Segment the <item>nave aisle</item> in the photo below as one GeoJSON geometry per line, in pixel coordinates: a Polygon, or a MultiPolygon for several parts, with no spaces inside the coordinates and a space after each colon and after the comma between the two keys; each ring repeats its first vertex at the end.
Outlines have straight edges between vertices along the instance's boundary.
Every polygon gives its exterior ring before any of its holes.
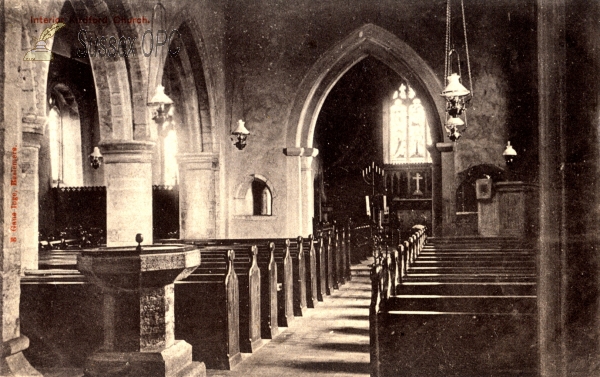
{"type": "Polygon", "coordinates": [[[309,377],[324,376],[347,377],[369,377],[369,318],[370,284],[368,264],[373,262],[365,261],[351,267],[353,279],[329,296],[314,309],[309,309],[306,316],[296,318],[291,327],[286,329],[276,338],[268,343],[255,353],[248,357],[231,371],[207,370],[207,376],[216,377],[224,376],[247,377],[287,377],[296,376],[309,377]]]}

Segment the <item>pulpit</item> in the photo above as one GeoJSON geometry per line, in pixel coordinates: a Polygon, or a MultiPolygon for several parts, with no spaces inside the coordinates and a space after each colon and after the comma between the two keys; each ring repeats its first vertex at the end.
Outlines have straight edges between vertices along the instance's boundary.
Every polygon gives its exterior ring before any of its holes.
{"type": "Polygon", "coordinates": [[[538,189],[536,185],[520,181],[492,183],[491,179],[481,179],[476,181],[478,208],[478,225],[479,235],[487,237],[514,237],[521,238],[537,234],[539,205],[538,200],[538,189]]]}
{"type": "MultiPolygon", "coordinates": [[[[205,364],[192,361],[192,345],[174,338],[174,282],[185,278],[200,265],[200,251],[193,246],[177,245],[140,245],[130,247],[112,247],[83,250],[78,258],[77,267],[94,284],[99,286],[103,292],[104,343],[102,349],[91,355],[87,360],[84,372],[86,376],[146,376],[175,377],[192,375],[197,376],[206,376],[205,364]]],[[[139,234],[136,240],[140,244],[143,239],[139,234]]]]}

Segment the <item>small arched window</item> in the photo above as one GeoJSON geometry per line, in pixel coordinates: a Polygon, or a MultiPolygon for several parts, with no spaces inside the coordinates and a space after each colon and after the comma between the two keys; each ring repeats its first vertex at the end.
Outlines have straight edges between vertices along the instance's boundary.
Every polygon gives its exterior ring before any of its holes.
{"type": "Polygon", "coordinates": [[[251,186],[253,205],[253,215],[258,216],[268,216],[272,215],[272,195],[270,190],[265,182],[259,179],[254,179],[251,186]]]}

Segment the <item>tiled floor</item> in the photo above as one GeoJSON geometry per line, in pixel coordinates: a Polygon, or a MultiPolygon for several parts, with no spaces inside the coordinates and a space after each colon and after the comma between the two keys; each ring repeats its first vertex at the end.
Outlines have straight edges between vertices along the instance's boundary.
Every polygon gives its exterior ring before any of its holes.
{"type": "Polygon", "coordinates": [[[329,376],[346,377],[369,376],[369,333],[368,310],[370,295],[370,284],[366,262],[353,266],[353,279],[348,283],[344,284],[315,309],[308,309],[307,316],[299,317],[275,339],[269,342],[252,355],[243,354],[244,360],[231,371],[208,370],[207,376],[216,377],[220,376],[253,377],[308,376],[329,376]]]}

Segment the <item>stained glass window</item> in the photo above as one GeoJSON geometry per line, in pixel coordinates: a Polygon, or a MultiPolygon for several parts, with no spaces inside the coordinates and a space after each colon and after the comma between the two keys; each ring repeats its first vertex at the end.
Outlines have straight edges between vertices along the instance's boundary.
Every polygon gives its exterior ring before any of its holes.
{"type": "Polygon", "coordinates": [[[391,100],[389,103],[389,114],[386,127],[389,132],[387,136],[387,163],[393,164],[416,163],[432,162],[426,147],[430,142],[429,127],[424,107],[412,87],[402,84],[393,92],[391,100]]]}

